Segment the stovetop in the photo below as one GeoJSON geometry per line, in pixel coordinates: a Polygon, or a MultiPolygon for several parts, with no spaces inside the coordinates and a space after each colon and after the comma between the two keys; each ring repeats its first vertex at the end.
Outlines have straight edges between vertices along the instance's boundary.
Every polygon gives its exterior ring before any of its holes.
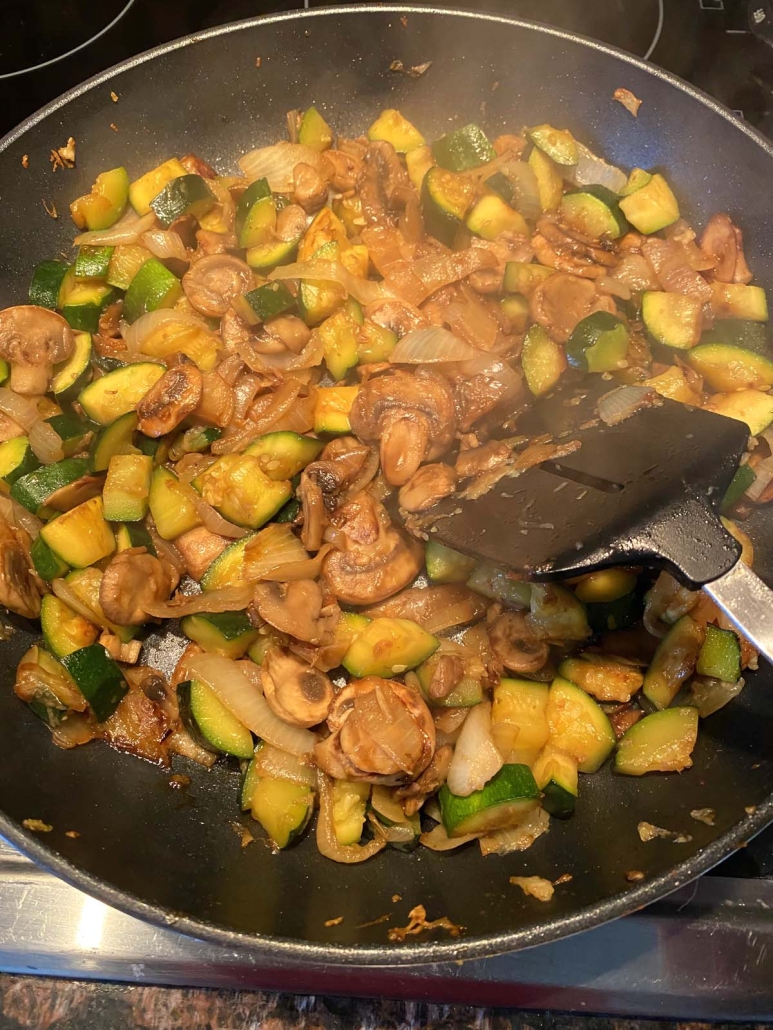
{"type": "MultiPolygon", "coordinates": [[[[553,0],[438,0],[437,5],[486,11],[529,19],[577,32],[626,49],[689,80],[743,116],[757,128],[773,137],[773,0],[553,0]]],[[[331,6],[323,0],[174,0],[170,3],[149,0],[64,0],[55,6],[48,0],[2,0],[0,47],[0,135],[60,93],[113,64],[159,44],[194,31],[253,16],[309,7],[331,6]]]]}
{"type": "MultiPolygon", "coordinates": [[[[0,971],[208,986],[261,986],[294,991],[360,994],[679,1018],[762,1019],[773,1018],[770,978],[773,949],[773,831],[767,831],[705,878],[642,912],[576,937],[515,954],[467,963],[395,969],[303,968],[256,959],[138,922],[86,896],[38,868],[0,839],[0,971]]],[[[548,23],[619,46],[690,80],[773,138],[773,0],[438,0],[439,5],[500,13],[548,23]]],[[[187,33],[252,16],[327,5],[321,0],[101,0],[0,0],[0,135],[64,91],[121,60],[187,33]]]]}

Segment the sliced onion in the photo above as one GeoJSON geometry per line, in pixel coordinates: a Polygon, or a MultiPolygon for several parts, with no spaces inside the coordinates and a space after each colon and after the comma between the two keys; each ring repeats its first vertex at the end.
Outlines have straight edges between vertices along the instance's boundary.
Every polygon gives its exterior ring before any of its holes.
{"type": "Polygon", "coordinates": [[[755,464],[753,468],[756,478],[750,485],[745,492],[745,496],[753,501],[757,501],[767,488],[773,477],[773,454],[755,464]]]}
{"type": "Polygon", "coordinates": [[[445,584],[425,588],[411,587],[384,601],[370,607],[363,612],[370,617],[393,617],[409,619],[416,622],[428,632],[436,633],[454,626],[476,621],[486,613],[486,602],[480,595],[461,584],[445,584]]]}
{"type": "Polygon", "coordinates": [[[391,363],[414,364],[427,364],[445,362],[465,361],[476,355],[475,348],[463,341],[446,329],[439,326],[410,331],[399,340],[389,359],[391,363]]]}
{"type": "Polygon", "coordinates": [[[501,384],[504,390],[503,398],[514,396],[520,392],[522,387],[522,380],[519,374],[505,360],[493,357],[489,354],[479,353],[468,361],[460,363],[459,370],[464,377],[484,376],[501,384]]]}
{"type": "Polygon", "coordinates": [[[157,259],[176,259],[188,263],[189,258],[182,240],[178,233],[171,230],[151,229],[143,233],[140,241],[157,259]]]}
{"type": "Polygon", "coordinates": [[[480,789],[502,768],[503,760],[494,743],[491,730],[491,703],[483,702],[471,709],[457,741],[449,769],[447,781],[449,790],[455,795],[467,797],[475,791],[480,789]]]}
{"type": "Polygon", "coordinates": [[[442,823],[440,823],[431,830],[420,835],[420,843],[434,851],[441,852],[452,850],[479,838],[479,834],[468,834],[456,837],[449,837],[442,823]]]}
{"type": "Polygon", "coordinates": [[[306,433],[313,429],[315,418],[315,413],[317,398],[315,389],[311,388],[306,396],[296,398],[290,409],[274,423],[273,431],[289,431],[301,434],[306,433]]]}
{"type": "Polygon", "coordinates": [[[8,524],[25,530],[33,539],[37,538],[43,522],[17,502],[13,498],[0,494],[0,518],[8,524]]]}
{"type": "Polygon", "coordinates": [[[331,548],[329,545],[323,545],[314,557],[310,557],[305,560],[286,564],[263,573],[262,579],[269,581],[287,582],[305,579],[316,579],[320,574],[324,560],[331,548]]]}
{"type": "Polygon", "coordinates": [[[141,217],[137,216],[133,209],[129,208],[124,216],[110,229],[89,231],[76,236],[73,242],[77,245],[123,245],[137,243],[144,232],[150,229],[156,224],[156,213],[152,211],[141,217]]]}
{"type": "Polygon", "coordinates": [[[290,410],[304,384],[293,377],[287,377],[271,396],[271,402],[258,418],[249,420],[243,427],[236,428],[212,444],[211,449],[212,453],[219,454],[241,451],[259,437],[275,427],[276,423],[290,410]]]}
{"type": "Polygon", "coordinates": [[[306,562],[308,555],[300,540],[295,536],[290,525],[286,523],[273,523],[258,532],[245,548],[242,572],[243,577],[250,582],[255,582],[264,578],[268,573],[299,562],[306,562]]]}
{"type": "Polygon", "coordinates": [[[233,387],[234,401],[233,422],[242,422],[245,418],[247,413],[264,381],[253,373],[245,373],[239,377],[233,387]]]}
{"type": "Polygon", "coordinates": [[[149,532],[158,556],[161,560],[165,560],[168,564],[176,570],[178,576],[182,576],[187,570],[185,561],[180,553],[171,541],[164,540],[153,527],[149,527],[149,532]]]}
{"type": "Polygon", "coordinates": [[[315,259],[277,267],[268,276],[269,280],[312,279],[338,283],[363,306],[380,299],[391,297],[384,284],[361,278],[350,273],[340,262],[315,259]]]}
{"type": "Polygon", "coordinates": [[[62,460],[64,455],[61,439],[52,426],[41,419],[30,427],[28,435],[30,446],[32,450],[41,463],[48,464],[62,460]]]}
{"type": "Polygon", "coordinates": [[[254,666],[257,678],[249,678],[241,664],[215,654],[198,654],[187,661],[187,670],[191,677],[202,681],[213,690],[220,700],[237,719],[260,738],[278,748],[298,756],[308,754],[317,742],[316,736],[308,730],[287,723],[278,718],[270,708],[259,687],[259,668],[254,666]]]}
{"type": "Polygon", "coordinates": [[[192,488],[192,495],[196,508],[197,513],[205,528],[210,532],[231,539],[241,539],[247,535],[249,531],[228,521],[221,515],[192,488]]]}
{"type": "Polygon", "coordinates": [[[332,787],[333,781],[320,770],[317,770],[317,782],[319,797],[319,812],[316,829],[316,840],[319,851],[325,857],[343,864],[353,864],[362,862],[374,856],[386,846],[387,840],[377,837],[364,845],[340,845],[337,840],[333,824],[333,810],[332,787]]]}
{"type": "Polygon", "coordinates": [[[35,405],[26,398],[19,395],[5,387],[0,387],[0,411],[9,417],[28,432],[40,419],[40,415],[35,405]]]}
{"type": "Polygon", "coordinates": [[[211,768],[215,763],[218,756],[212,752],[206,750],[195,742],[183,727],[178,727],[167,739],[169,750],[206,767],[211,768]]]}
{"type": "Polygon", "coordinates": [[[315,770],[309,766],[299,761],[298,757],[264,742],[262,746],[255,752],[255,769],[258,774],[272,778],[281,779],[311,787],[315,786],[316,780],[315,770]]]}
{"type": "Polygon", "coordinates": [[[548,831],[550,822],[547,812],[539,806],[523,820],[518,826],[497,831],[480,838],[479,843],[482,855],[495,854],[502,855],[517,851],[527,850],[537,838],[548,831]]]}
{"type": "Polygon", "coordinates": [[[622,192],[627,182],[627,176],[621,170],[598,157],[582,144],[578,142],[579,159],[576,165],[572,166],[565,171],[565,177],[576,186],[599,185],[603,186],[618,194],[622,192]]]}
{"type": "Polygon", "coordinates": [[[723,681],[709,677],[695,677],[691,684],[691,700],[698,709],[700,717],[707,717],[723,707],[741,692],[745,685],[745,681],[742,676],[736,683],[723,681]]]}
{"type": "Polygon", "coordinates": [[[530,165],[524,162],[519,161],[507,164],[506,175],[512,185],[514,194],[513,205],[525,218],[535,220],[540,217],[542,212],[536,175],[530,165]]]}
{"type": "Polygon", "coordinates": [[[619,387],[604,395],[598,402],[597,409],[600,419],[607,425],[613,426],[625,420],[644,407],[650,406],[658,396],[650,387],[633,385],[619,387]]]}
{"type": "Polygon", "coordinates": [[[266,177],[272,192],[285,193],[293,192],[294,184],[294,168],[301,163],[308,164],[320,172],[322,168],[322,154],[306,145],[281,141],[270,146],[254,149],[238,159],[238,164],[245,177],[251,182],[266,177]]]}
{"type": "Polygon", "coordinates": [[[321,336],[313,331],[308,342],[302,351],[298,353],[288,350],[270,354],[262,352],[247,342],[237,344],[238,357],[252,370],[261,373],[277,373],[288,372],[310,368],[320,364],[324,355],[324,346],[321,336]]]}
{"type": "Polygon", "coordinates": [[[190,595],[180,594],[166,602],[155,602],[143,603],[144,610],[155,618],[181,618],[188,615],[200,613],[217,613],[245,609],[252,601],[253,589],[251,585],[245,584],[240,586],[229,586],[190,595]]]}
{"type": "Polygon", "coordinates": [[[181,330],[189,328],[207,331],[207,327],[203,320],[188,312],[169,309],[158,309],[143,315],[130,325],[126,325],[122,330],[122,334],[129,350],[136,352],[141,350],[143,342],[152,334],[162,326],[172,324],[180,326],[181,330]]]}
{"type": "Polygon", "coordinates": [[[64,579],[54,579],[51,583],[52,593],[83,618],[97,626],[112,632],[116,629],[115,625],[105,618],[104,614],[93,609],[88,605],[76,594],[64,579]]]}
{"type": "Polygon", "coordinates": [[[596,280],[597,287],[600,293],[604,293],[618,298],[627,301],[631,299],[631,288],[624,282],[611,277],[604,276],[596,280]]]}

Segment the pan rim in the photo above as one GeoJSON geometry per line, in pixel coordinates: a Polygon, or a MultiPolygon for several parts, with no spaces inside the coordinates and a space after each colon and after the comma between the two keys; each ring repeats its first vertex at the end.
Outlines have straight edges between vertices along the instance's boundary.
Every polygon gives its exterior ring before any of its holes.
{"type": "MultiPolygon", "coordinates": [[[[587,930],[632,912],[664,897],[706,872],[773,821],[773,793],[755,810],[697,853],[661,875],[570,914],[544,923],[498,934],[406,945],[345,945],[313,942],[241,932],[190,916],[181,915],[111,885],[81,869],[27,832],[7,815],[0,811],[0,835],[39,865],[89,895],[136,918],[217,944],[245,949],[255,955],[318,968],[326,965],[407,966],[475,959],[536,946],[587,930]]],[[[0,139],[0,154],[24,135],[24,133],[76,98],[121,73],[176,50],[223,35],[286,21],[356,14],[410,14],[420,16],[466,18],[506,25],[575,43],[617,59],[675,87],[734,126],[773,159],[773,143],[707,94],[671,73],[611,45],[533,21],[474,11],[400,4],[355,4],[255,17],[215,27],[164,43],[108,68],[66,92],[38,110],[0,139]]]]}

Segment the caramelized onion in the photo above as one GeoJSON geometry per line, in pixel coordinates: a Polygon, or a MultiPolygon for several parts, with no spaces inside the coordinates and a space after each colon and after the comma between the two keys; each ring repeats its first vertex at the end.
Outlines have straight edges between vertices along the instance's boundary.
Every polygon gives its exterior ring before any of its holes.
{"type": "Polygon", "coordinates": [[[229,586],[218,589],[190,595],[179,594],[167,602],[152,602],[142,605],[146,612],[154,617],[174,619],[197,613],[217,613],[244,609],[251,603],[253,591],[251,584],[237,586],[229,586]]]}
{"type": "Polygon", "coordinates": [[[345,864],[353,864],[362,862],[374,856],[386,846],[387,840],[377,837],[364,845],[340,845],[337,840],[333,824],[332,780],[323,771],[317,770],[317,782],[319,797],[319,811],[316,830],[316,843],[321,854],[334,861],[345,864]]]}

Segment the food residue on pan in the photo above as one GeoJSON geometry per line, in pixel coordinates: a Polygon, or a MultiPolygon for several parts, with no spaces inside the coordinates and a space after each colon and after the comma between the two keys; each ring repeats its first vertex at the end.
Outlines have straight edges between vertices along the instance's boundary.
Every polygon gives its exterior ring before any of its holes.
{"type": "Polygon", "coordinates": [[[563,873],[558,878],[553,881],[553,885],[556,886],[565,883],[571,882],[573,879],[573,875],[568,873],[563,873]]]}
{"type": "Polygon", "coordinates": [[[712,808],[707,807],[690,810],[690,816],[695,820],[704,823],[709,826],[715,826],[716,814],[712,808]]]}
{"type": "Polygon", "coordinates": [[[334,918],[329,919],[324,922],[324,926],[327,928],[333,927],[339,925],[343,922],[344,918],[343,916],[339,916],[334,918]]]}
{"type": "Polygon", "coordinates": [[[537,876],[511,876],[508,881],[514,885],[520,887],[524,894],[533,897],[542,902],[549,902],[553,897],[555,891],[553,882],[543,877],[537,876]]]}
{"type": "Polygon", "coordinates": [[[118,128],[116,124],[114,123],[110,123],[110,126],[109,126],[111,130],[117,133],[118,132],[118,128]]]}
{"type": "Polygon", "coordinates": [[[393,894],[391,899],[392,903],[397,903],[402,900],[402,896],[399,894],[393,894]]]}
{"type": "Polygon", "coordinates": [[[391,918],[391,914],[386,913],[372,920],[357,925],[356,929],[368,928],[372,926],[378,925],[389,920],[391,918]]]}
{"type": "Polygon", "coordinates": [[[183,790],[190,786],[192,781],[190,776],[176,773],[169,777],[169,785],[172,789],[179,790],[183,790]]]}
{"type": "Polygon", "coordinates": [[[625,88],[617,88],[613,94],[613,99],[619,102],[634,117],[638,117],[638,110],[643,102],[629,90],[625,88]]]}
{"type": "Polygon", "coordinates": [[[75,166],[76,156],[75,151],[76,143],[73,137],[69,137],[66,144],[64,146],[51,150],[49,158],[54,172],[60,168],[65,169],[70,169],[75,166]]]}
{"type": "Polygon", "coordinates": [[[692,836],[667,829],[655,825],[646,821],[640,821],[637,826],[637,830],[640,838],[643,842],[647,842],[659,838],[671,840],[675,843],[688,843],[692,841],[692,836]]]}
{"type": "Polygon", "coordinates": [[[47,833],[53,831],[53,826],[37,818],[26,818],[21,822],[25,829],[36,832],[47,833]]]}
{"type": "Polygon", "coordinates": [[[422,905],[418,905],[409,911],[409,923],[404,927],[395,927],[389,930],[388,937],[391,942],[402,942],[410,935],[416,935],[422,932],[438,928],[444,929],[453,937],[459,937],[465,927],[454,923],[446,915],[434,920],[427,920],[426,908],[422,905]]]}
{"type": "Polygon", "coordinates": [[[29,155],[25,153],[22,157],[21,162],[23,168],[27,169],[29,166],[29,155]]]}
{"type": "Polygon", "coordinates": [[[757,811],[757,806],[752,805],[750,806],[745,806],[744,810],[747,815],[752,815],[757,811]]]}
{"type": "Polygon", "coordinates": [[[257,56],[255,60],[255,66],[256,68],[260,68],[262,64],[262,58],[261,56],[257,56]]]}
{"type": "Polygon", "coordinates": [[[408,23],[408,19],[406,15],[402,15],[400,18],[400,22],[403,27],[407,29],[408,23]]]}
{"type": "Polygon", "coordinates": [[[229,824],[233,830],[240,838],[242,848],[245,848],[256,839],[254,837],[248,828],[239,822],[234,821],[229,824]]]}
{"type": "Polygon", "coordinates": [[[58,212],[56,206],[53,201],[47,203],[45,199],[42,199],[41,201],[47,214],[53,219],[57,219],[59,217],[58,212]]]}
{"type": "Polygon", "coordinates": [[[117,94],[113,91],[110,91],[110,97],[112,101],[112,102],[117,103],[119,98],[117,94]]]}
{"type": "Polygon", "coordinates": [[[73,830],[65,831],[65,836],[71,839],[78,839],[81,835],[79,831],[73,830]]]}
{"type": "Polygon", "coordinates": [[[645,873],[640,870],[629,870],[625,875],[626,880],[630,882],[637,882],[643,880],[645,877],[645,873]]]}
{"type": "Polygon", "coordinates": [[[418,78],[424,74],[431,67],[432,61],[413,66],[406,67],[401,60],[395,59],[390,63],[389,68],[391,71],[405,74],[413,78],[418,78]]]}

